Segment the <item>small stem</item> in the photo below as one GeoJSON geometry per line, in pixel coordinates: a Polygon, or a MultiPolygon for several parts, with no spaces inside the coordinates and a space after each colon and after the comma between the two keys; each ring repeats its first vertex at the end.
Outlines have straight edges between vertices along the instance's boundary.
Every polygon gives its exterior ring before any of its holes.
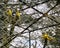
{"type": "Polygon", "coordinates": [[[44,44],[43,48],[45,48],[47,44],[47,37],[44,42],[44,44]]]}

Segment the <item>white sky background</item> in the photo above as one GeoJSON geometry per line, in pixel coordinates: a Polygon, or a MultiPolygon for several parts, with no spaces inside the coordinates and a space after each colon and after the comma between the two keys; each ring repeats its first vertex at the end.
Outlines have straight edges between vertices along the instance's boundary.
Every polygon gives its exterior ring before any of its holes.
{"type": "MultiPolygon", "coordinates": [[[[22,37],[17,37],[10,43],[14,46],[19,47],[21,45],[22,47],[25,42],[26,44],[27,45],[29,44],[27,43],[26,42],[28,41],[22,37]],[[23,44],[20,44],[21,40],[23,44]]],[[[45,4],[41,4],[43,5],[39,5],[35,7],[33,7],[44,13],[48,10],[50,9],[46,7],[48,6],[45,4]]],[[[30,9],[26,9],[24,12],[27,14],[31,14],[35,12],[33,9],[29,8],[30,9]]],[[[16,26],[14,30],[14,31],[18,33],[22,31],[23,29],[16,26]]],[[[41,31],[37,31],[36,30],[34,34],[37,34],[34,36],[38,36],[37,35],[40,36],[41,35],[41,31]],[[36,33],[38,32],[38,34],[36,33]]],[[[41,45],[42,48],[42,43],[37,40],[38,43],[37,47],[40,43],[40,45],[39,47],[36,48],[40,48],[41,45]]],[[[28,36],[27,32],[26,34],[23,34],[23,35],[28,37],[28,36]]],[[[32,40],[32,44],[34,41],[35,40],[32,40]]],[[[33,16],[36,17],[38,15],[33,16]]],[[[12,48],[11,46],[10,48],[12,48]]],[[[17,0],[15,0],[15,1],[16,1],[17,0]]],[[[32,46],[32,48],[33,48],[33,47],[32,46]]]]}
{"type": "MultiPolygon", "coordinates": [[[[40,11],[44,13],[48,11],[50,9],[46,7],[48,6],[46,4],[42,4],[42,5],[35,6],[34,8],[35,8],[40,11]]],[[[25,12],[27,13],[25,14],[32,14],[36,11],[31,8],[29,8],[24,11],[25,12]]]]}
{"type": "Polygon", "coordinates": [[[48,11],[50,9],[46,7],[48,6],[46,4],[42,4],[42,5],[35,6],[34,8],[38,9],[39,11],[44,13],[48,11]]]}

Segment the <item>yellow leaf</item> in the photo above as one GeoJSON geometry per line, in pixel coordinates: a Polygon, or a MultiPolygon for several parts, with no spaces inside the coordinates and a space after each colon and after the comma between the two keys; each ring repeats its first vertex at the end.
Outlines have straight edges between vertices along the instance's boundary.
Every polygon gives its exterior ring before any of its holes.
{"type": "Polygon", "coordinates": [[[46,38],[48,37],[48,34],[44,33],[46,34],[42,34],[44,35],[41,37],[46,38]]]}
{"type": "Polygon", "coordinates": [[[20,16],[20,12],[18,10],[16,13],[16,16],[20,17],[18,16],[20,16]]]}
{"type": "Polygon", "coordinates": [[[50,41],[54,39],[46,33],[42,35],[43,38],[49,40],[50,41]]]}
{"type": "Polygon", "coordinates": [[[8,9],[6,13],[8,16],[12,16],[12,10],[10,9],[8,9]]]}

